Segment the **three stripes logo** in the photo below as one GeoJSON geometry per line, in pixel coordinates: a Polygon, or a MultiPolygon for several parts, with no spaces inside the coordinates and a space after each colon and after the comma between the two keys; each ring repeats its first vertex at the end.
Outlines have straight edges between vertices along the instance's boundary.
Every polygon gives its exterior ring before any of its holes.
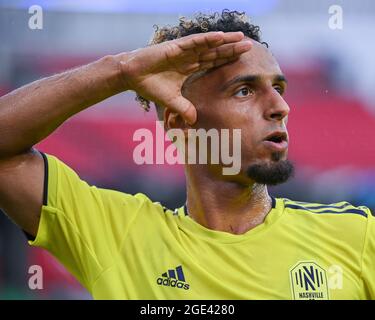
{"type": "Polygon", "coordinates": [[[178,266],[174,269],[171,269],[166,272],[162,274],[162,276],[157,279],[157,284],[161,286],[166,286],[179,288],[180,289],[189,290],[190,285],[186,282],[182,267],[183,266],[178,266]]]}

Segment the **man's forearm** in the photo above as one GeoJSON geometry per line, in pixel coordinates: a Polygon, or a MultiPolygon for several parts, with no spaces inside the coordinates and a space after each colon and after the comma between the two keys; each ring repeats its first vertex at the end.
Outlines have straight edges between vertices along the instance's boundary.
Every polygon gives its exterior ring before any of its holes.
{"type": "Polygon", "coordinates": [[[210,32],[185,37],[114,56],[108,56],[90,64],[55,76],[37,81],[12,92],[0,98],[0,159],[5,159],[29,151],[31,147],[46,137],[68,118],[82,110],[122,91],[133,90],[149,101],[153,101],[170,110],[177,113],[188,123],[194,123],[196,119],[196,110],[192,103],[182,95],[181,89],[186,79],[195,72],[207,69],[235,61],[243,53],[249,50],[252,46],[250,41],[243,41],[244,35],[240,32],[210,32]]]}
{"type": "Polygon", "coordinates": [[[109,97],[125,90],[117,60],[118,56],[107,56],[99,60],[84,66],[47,78],[39,80],[18,89],[0,98],[0,158],[7,158],[21,153],[28,150],[34,145],[46,137],[71,116],[109,97]]]}

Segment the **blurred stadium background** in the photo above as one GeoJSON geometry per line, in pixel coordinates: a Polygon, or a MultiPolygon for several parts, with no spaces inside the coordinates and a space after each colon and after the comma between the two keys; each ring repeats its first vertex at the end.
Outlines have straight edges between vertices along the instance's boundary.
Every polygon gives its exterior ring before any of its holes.
{"type": "MultiPolygon", "coordinates": [[[[375,44],[373,40],[375,21],[375,2],[371,0],[350,1],[302,0],[180,0],[176,1],[162,0],[89,0],[0,0],[0,95],[34,80],[89,62],[101,56],[135,49],[146,45],[153,31],[153,25],[175,24],[179,16],[188,16],[198,11],[220,11],[224,8],[246,11],[262,29],[263,40],[268,42],[289,80],[287,100],[292,110],[288,124],[291,137],[290,157],[296,164],[296,177],[285,185],[270,190],[273,195],[304,201],[331,202],[346,200],[356,205],[366,205],[375,211],[375,73],[373,58],[375,44]],[[43,8],[43,30],[28,29],[28,8],[36,3],[43,8]],[[329,16],[328,9],[332,5],[340,5],[343,10],[344,23],[342,30],[331,30],[328,25],[329,16]]],[[[132,193],[142,192],[170,207],[182,206],[185,199],[184,176],[182,166],[154,165],[136,166],[131,155],[135,145],[131,138],[137,128],[154,128],[155,112],[146,113],[134,102],[134,93],[123,93],[83,112],[67,122],[50,137],[38,145],[41,150],[56,155],[72,167],[91,184],[132,193]]],[[[89,294],[47,252],[34,248],[29,248],[21,231],[0,213],[0,299],[90,299],[89,294]],[[30,290],[28,286],[28,267],[34,264],[42,266],[44,273],[44,290],[30,290]]]]}

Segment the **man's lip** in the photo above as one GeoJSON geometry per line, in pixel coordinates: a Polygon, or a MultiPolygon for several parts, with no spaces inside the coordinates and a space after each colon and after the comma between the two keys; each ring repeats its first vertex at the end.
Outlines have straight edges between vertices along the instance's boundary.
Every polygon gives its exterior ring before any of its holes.
{"type": "Polygon", "coordinates": [[[265,140],[263,143],[267,148],[277,151],[285,151],[288,147],[288,142],[285,140],[282,141],[277,143],[278,142],[274,142],[265,140]]]}
{"type": "Polygon", "coordinates": [[[270,141],[272,138],[277,137],[282,139],[282,141],[284,141],[288,142],[288,135],[286,131],[274,131],[265,137],[264,141],[270,141]]]}

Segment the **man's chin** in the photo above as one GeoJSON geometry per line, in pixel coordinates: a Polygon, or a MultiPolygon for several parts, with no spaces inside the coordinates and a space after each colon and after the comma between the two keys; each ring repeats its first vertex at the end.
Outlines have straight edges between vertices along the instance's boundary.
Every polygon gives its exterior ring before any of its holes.
{"type": "Polygon", "coordinates": [[[294,166],[292,162],[286,159],[282,153],[273,153],[272,156],[271,161],[264,161],[260,162],[250,165],[247,169],[247,176],[254,181],[261,184],[271,185],[275,185],[283,183],[290,179],[294,174],[294,166]]]}
{"type": "Polygon", "coordinates": [[[271,155],[271,160],[272,162],[285,161],[287,160],[287,151],[283,152],[272,152],[271,155]]]}

